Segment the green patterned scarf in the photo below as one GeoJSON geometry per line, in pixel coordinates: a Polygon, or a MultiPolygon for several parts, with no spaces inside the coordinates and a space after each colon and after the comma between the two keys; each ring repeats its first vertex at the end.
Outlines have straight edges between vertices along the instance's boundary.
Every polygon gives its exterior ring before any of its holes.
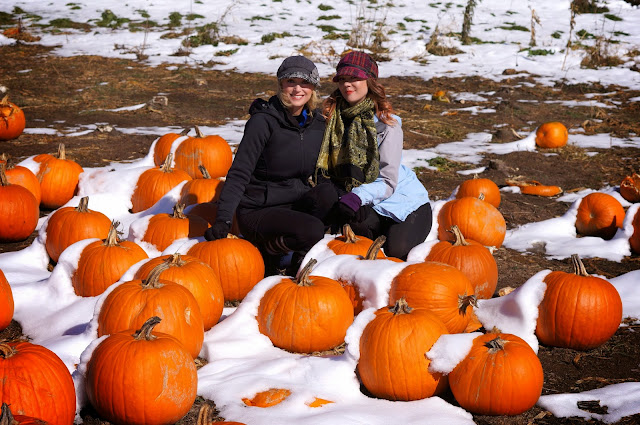
{"type": "Polygon", "coordinates": [[[316,178],[319,171],[325,176],[342,185],[345,190],[349,191],[353,188],[364,183],[372,183],[379,175],[379,157],[377,139],[377,134],[374,122],[374,103],[368,96],[355,106],[351,106],[338,94],[336,109],[327,123],[316,167],[316,178]]]}

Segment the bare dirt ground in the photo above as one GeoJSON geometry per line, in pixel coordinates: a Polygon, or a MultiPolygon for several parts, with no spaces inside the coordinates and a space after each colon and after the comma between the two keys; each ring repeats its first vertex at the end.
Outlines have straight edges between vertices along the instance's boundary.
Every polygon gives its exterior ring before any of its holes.
{"type": "MultiPolygon", "coordinates": [[[[63,58],[55,56],[47,46],[20,44],[0,47],[0,84],[10,88],[10,99],[24,109],[28,127],[64,129],[108,122],[115,130],[65,138],[39,134],[24,134],[15,140],[0,143],[0,153],[5,152],[18,161],[35,154],[56,152],[58,143],[65,142],[68,157],[87,167],[101,167],[113,161],[126,161],[145,156],[156,136],[132,135],[118,131],[119,127],[130,127],[220,125],[230,119],[245,119],[249,105],[256,96],[267,97],[274,93],[275,79],[269,75],[222,72],[185,66],[152,68],[135,61],[90,56],[63,58]],[[151,106],[133,111],[111,112],[105,110],[143,103],[151,106]],[[152,99],[160,94],[167,95],[168,105],[153,104],[152,99]]],[[[496,144],[516,140],[516,135],[510,129],[527,133],[545,121],[560,121],[570,128],[583,127],[587,133],[611,133],[620,137],[640,134],[640,105],[628,99],[640,96],[640,92],[613,86],[604,87],[598,84],[558,84],[554,87],[538,85],[530,74],[516,73],[500,83],[478,77],[422,80],[414,78],[390,78],[382,81],[403,122],[406,148],[427,148],[445,142],[462,140],[469,132],[493,131],[496,144]],[[463,104],[420,100],[415,96],[443,89],[449,93],[482,92],[487,101],[467,101],[463,104]],[[614,108],[570,107],[544,101],[591,100],[593,93],[601,94],[598,100],[614,108]],[[496,113],[475,115],[452,110],[473,105],[495,109],[496,113]]],[[[503,186],[506,178],[518,175],[560,186],[566,191],[618,185],[623,177],[640,168],[640,148],[588,149],[598,155],[590,156],[583,149],[570,146],[562,149],[486,156],[480,165],[489,167],[482,175],[503,186]]],[[[613,338],[600,348],[584,352],[542,346],[539,353],[545,375],[543,394],[578,392],[627,381],[640,381],[640,332],[636,325],[619,329],[613,338]]],[[[539,251],[526,255],[501,247],[494,253],[500,270],[498,288],[521,285],[538,271],[546,269],[570,271],[569,261],[548,260],[539,251]]],[[[549,199],[504,192],[500,208],[509,229],[525,223],[541,221],[564,214],[570,205],[549,199]]],[[[456,171],[475,168],[479,165],[440,161],[438,171],[419,169],[418,173],[433,199],[446,198],[466,177],[456,171]]],[[[512,417],[474,416],[477,424],[562,424],[585,423],[581,418],[559,419],[535,406],[524,414],[512,417]]],[[[609,277],[615,277],[640,267],[640,256],[631,256],[618,263],[597,258],[584,260],[587,271],[609,277]]],[[[200,405],[214,402],[198,398],[191,411],[179,424],[195,424],[200,405]]],[[[90,407],[81,412],[85,424],[107,424],[90,407]]],[[[35,234],[25,242],[0,245],[0,252],[22,249],[33,241],[35,234]]],[[[21,334],[18,323],[14,322],[0,337],[21,334]]],[[[640,424],[640,414],[620,420],[621,424],[640,424]]],[[[326,79],[320,93],[325,96],[334,85],[326,79]]],[[[450,394],[443,397],[455,405],[450,394]]]]}

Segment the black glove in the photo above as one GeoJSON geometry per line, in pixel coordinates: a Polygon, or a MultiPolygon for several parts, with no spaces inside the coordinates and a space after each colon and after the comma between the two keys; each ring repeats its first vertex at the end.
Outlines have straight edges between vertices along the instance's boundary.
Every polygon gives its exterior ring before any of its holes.
{"type": "Polygon", "coordinates": [[[231,227],[231,222],[216,221],[211,227],[207,229],[204,235],[205,239],[209,241],[226,238],[230,231],[231,227]]]}

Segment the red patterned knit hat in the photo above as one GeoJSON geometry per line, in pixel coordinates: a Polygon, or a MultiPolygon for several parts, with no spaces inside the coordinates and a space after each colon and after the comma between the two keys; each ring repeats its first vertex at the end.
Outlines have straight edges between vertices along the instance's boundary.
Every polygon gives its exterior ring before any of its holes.
{"type": "Polygon", "coordinates": [[[338,76],[352,76],[359,79],[378,78],[378,67],[374,59],[365,52],[357,51],[352,51],[348,53],[341,59],[336,68],[336,74],[332,81],[337,82],[338,76]]]}

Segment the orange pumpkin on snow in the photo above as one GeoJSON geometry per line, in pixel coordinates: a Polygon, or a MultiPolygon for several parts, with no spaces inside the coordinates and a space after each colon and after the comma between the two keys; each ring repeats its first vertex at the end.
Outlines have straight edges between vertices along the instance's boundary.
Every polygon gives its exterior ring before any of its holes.
{"type": "Polygon", "coordinates": [[[536,131],[536,137],[535,139],[536,145],[542,148],[557,148],[565,146],[568,140],[568,130],[561,122],[547,122],[538,127],[536,131]]]}
{"type": "Polygon", "coordinates": [[[41,205],[46,208],[53,209],[58,208],[68,202],[76,194],[80,175],[84,170],[79,164],[72,160],[66,158],[65,147],[63,143],[59,144],[57,157],[52,155],[46,154],[38,155],[37,162],[40,162],[40,166],[36,176],[40,182],[41,192],[41,205]]]}
{"type": "Polygon", "coordinates": [[[616,233],[618,228],[622,228],[625,215],[624,209],[619,201],[611,195],[604,193],[595,192],[585,196],[581,201],[578,207],[575,225],[578,233],[585,236],[597,236],[609,241],[616,233]]]}

